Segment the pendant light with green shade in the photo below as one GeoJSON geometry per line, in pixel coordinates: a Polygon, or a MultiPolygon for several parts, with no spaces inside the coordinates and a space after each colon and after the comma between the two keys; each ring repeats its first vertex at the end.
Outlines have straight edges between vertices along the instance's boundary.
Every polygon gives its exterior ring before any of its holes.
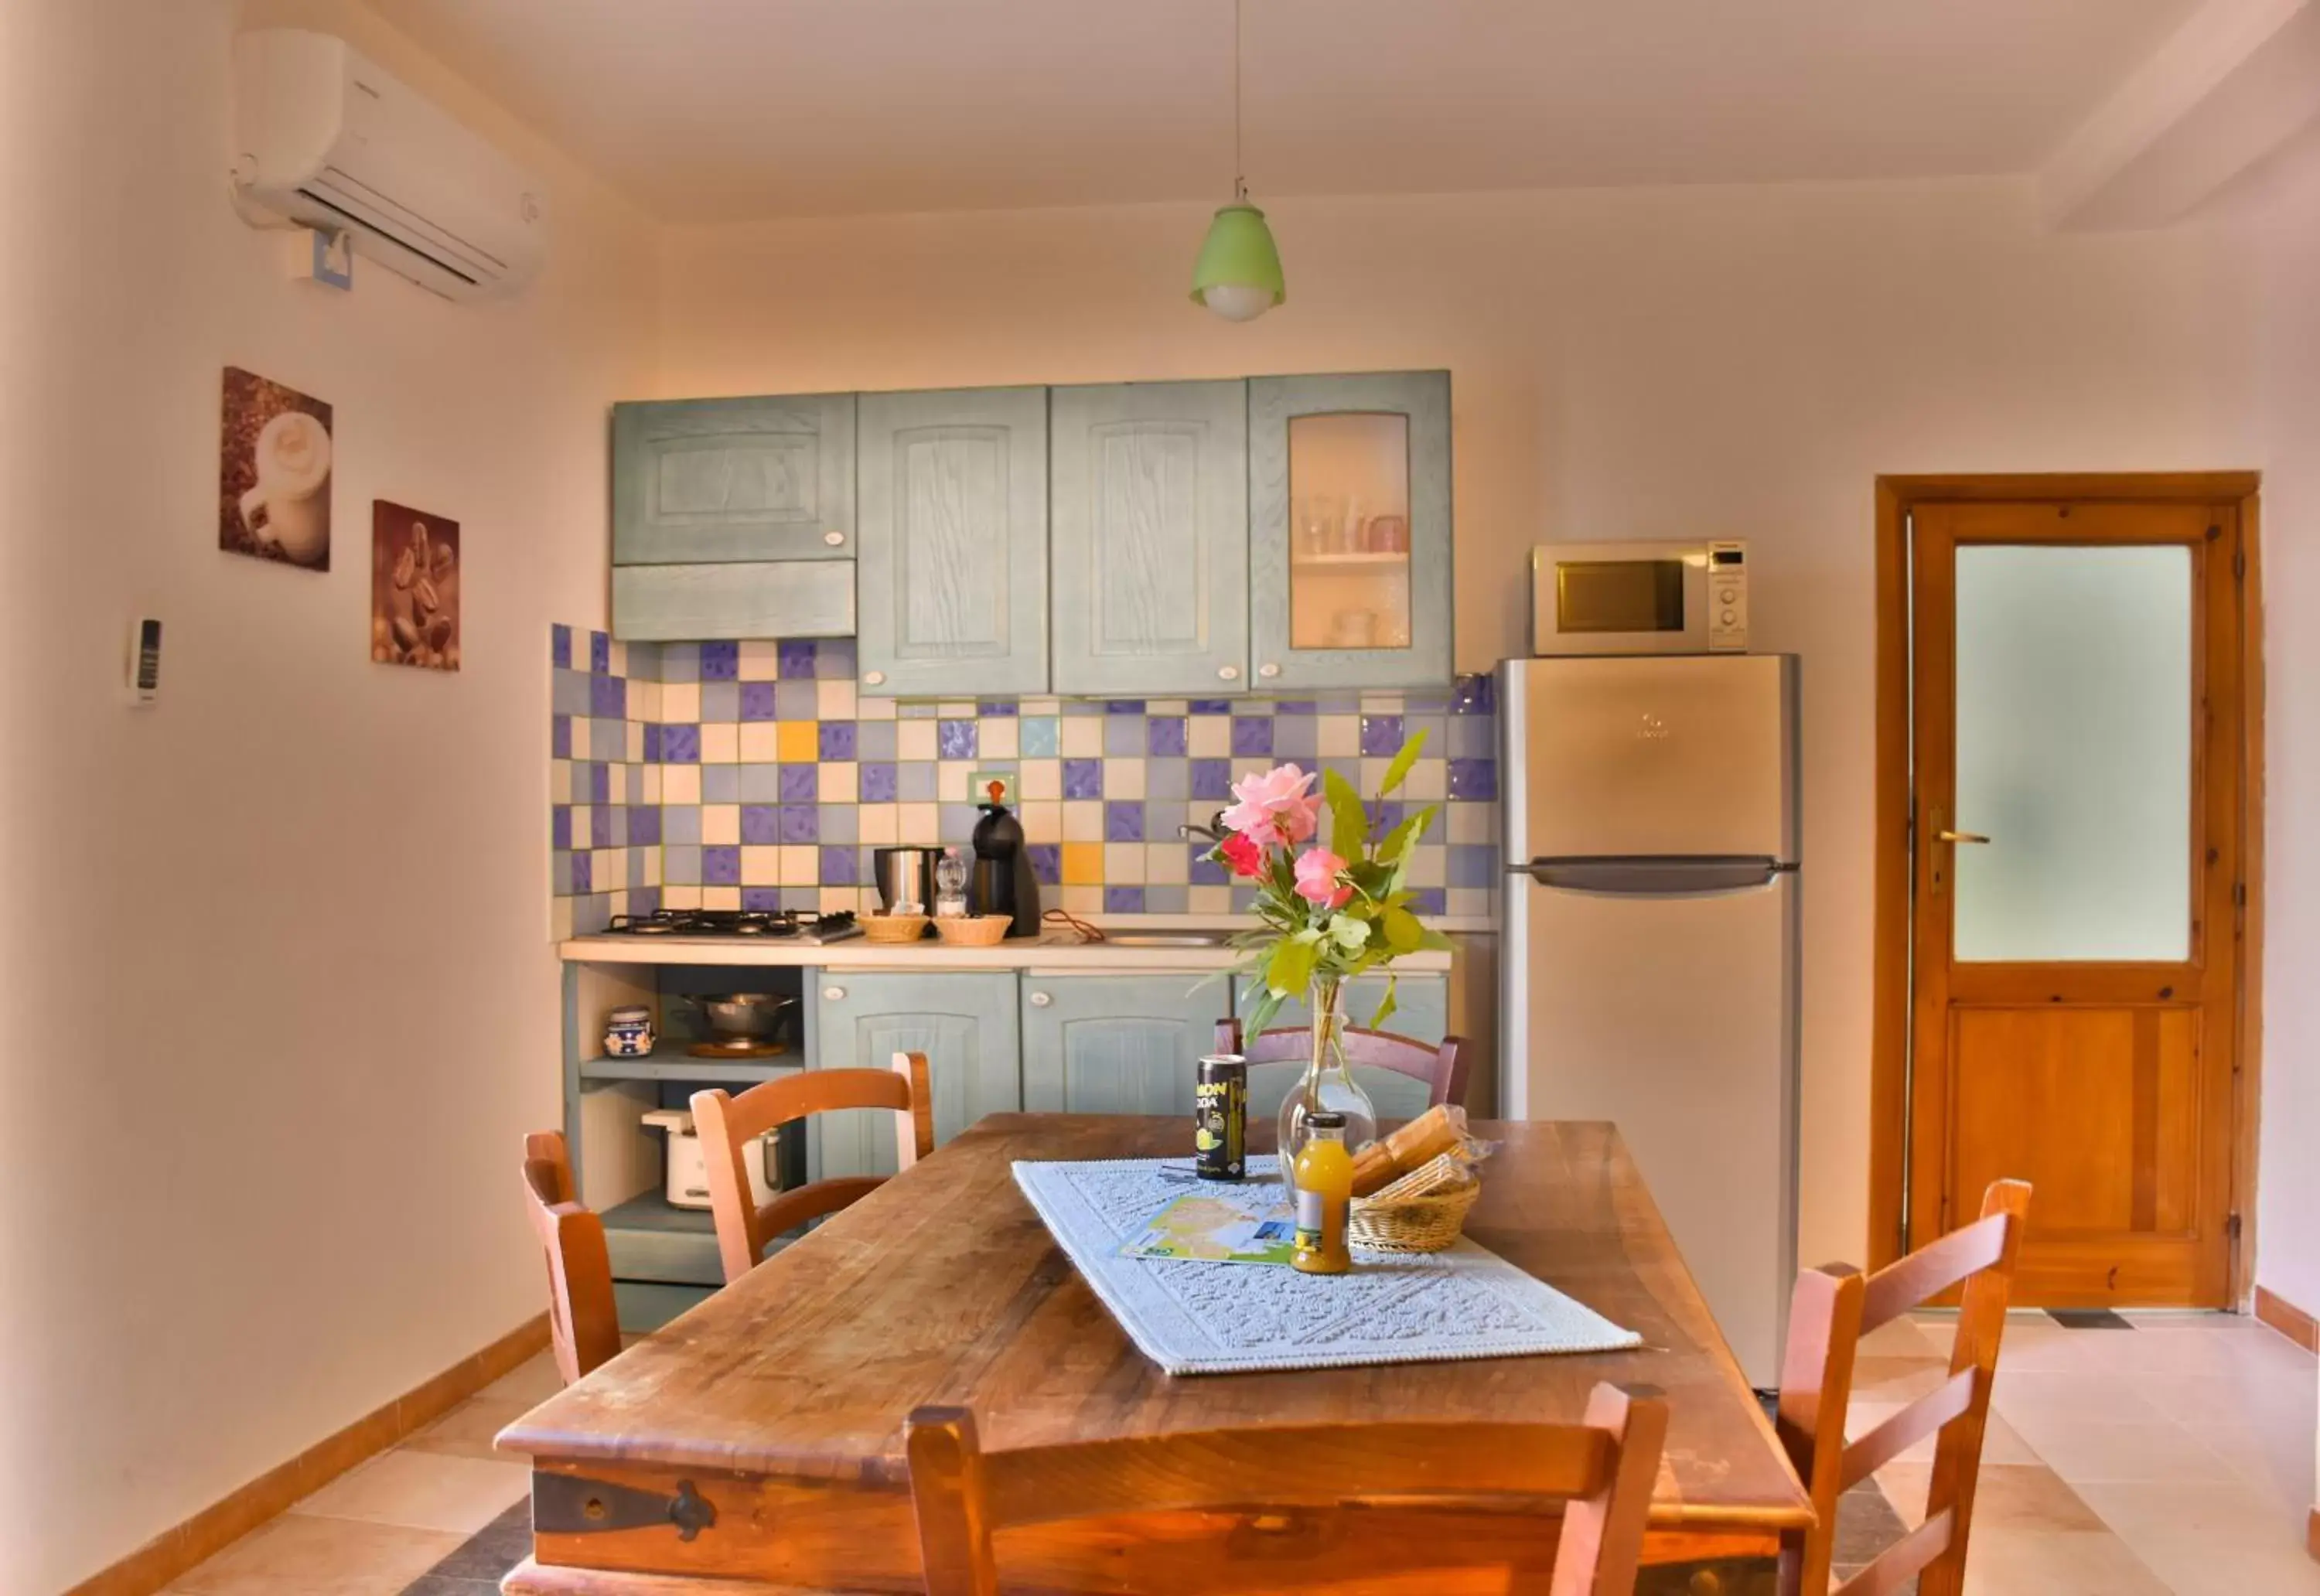
{"type": "Polygon", "coordinates": [[[1234,63],[1235,153],[1235,201],[1217,211],[1195,263],[1190,298],[1228,321],[1250,321],[1285,300],[1285,283],[1279,253],[1262,211],[1248,202],[1246,185],[1241,174],[1241,5],[1236,0],[1234,63]]]}

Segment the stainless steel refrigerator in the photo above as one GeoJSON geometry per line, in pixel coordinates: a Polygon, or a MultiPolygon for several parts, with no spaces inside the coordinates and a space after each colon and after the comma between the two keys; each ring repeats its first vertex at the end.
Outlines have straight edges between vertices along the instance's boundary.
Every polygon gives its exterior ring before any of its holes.
{"type": "Polygon", "coordinates": [[[1775,1384],[1796,1255],[1799,849],[1796,658],[1790,655],[1523,658],[1500,667],[1505,939],[1501,987],[1501,1111],[1510,1118],[1616,1121],[1700,1288],[1752,1384],[1775,1384]]]}

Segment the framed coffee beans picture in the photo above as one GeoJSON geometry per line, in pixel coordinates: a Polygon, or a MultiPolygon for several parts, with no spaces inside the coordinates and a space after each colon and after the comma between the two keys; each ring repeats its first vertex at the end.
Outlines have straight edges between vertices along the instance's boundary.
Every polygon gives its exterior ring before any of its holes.
{"type": "Polygon", "coordinates": [[[457,521],[383,500],[374,502],[372,550],[371,656],[376,662],[455,672],[460,665],[460,528],[457,521]]]}

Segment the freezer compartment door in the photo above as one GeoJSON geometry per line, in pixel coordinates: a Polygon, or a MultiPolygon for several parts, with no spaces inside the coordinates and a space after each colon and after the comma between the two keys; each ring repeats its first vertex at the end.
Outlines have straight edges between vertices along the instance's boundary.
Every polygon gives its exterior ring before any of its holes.
{"type": "Polygon", "coordinates": [[[1790,655],[1513,660],[1500,667],[1506,861],[1514,869],[1538,858],[1699,856],[1799,857],[1796,812],[1796,660],[1790,655]]]}
{"type": "Polygon", "coordinates": [[[1798,876],[1785,872],[1754,887],[1649,897],[1563,889],[1509,876],[1509,1020],[1507,1111],[1511,1118],[1614,1120],[1636,1159],[1694,1277],[1753,1384],[1775,1384],[1796,1256],[1796,948],[1798,876]]]}

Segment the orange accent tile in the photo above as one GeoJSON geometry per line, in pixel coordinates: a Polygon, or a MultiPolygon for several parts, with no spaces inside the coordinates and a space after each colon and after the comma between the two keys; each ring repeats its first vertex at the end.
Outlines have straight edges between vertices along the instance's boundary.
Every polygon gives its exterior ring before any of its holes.
{"type": "Polygon", "coordinates": [[[784,764],[815,764],[819,758],[819,738],[818,722],[808,721],[786,721],[778,722],[778,758],[784,764]]]}
{"type": "Polygon", "coordinates": [[[1064,884],[1076,885],[1100,885],[1104,880],[1104,848],[1101,843],[1076,842],[1062,844],[1062,868],[1064,884]]]}

